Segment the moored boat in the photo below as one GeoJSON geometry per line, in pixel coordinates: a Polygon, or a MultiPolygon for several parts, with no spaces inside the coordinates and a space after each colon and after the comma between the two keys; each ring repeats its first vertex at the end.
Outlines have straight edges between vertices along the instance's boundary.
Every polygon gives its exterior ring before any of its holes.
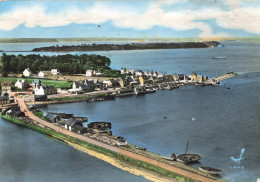
{"type": "Polygon", "coordinates": [[[222,172],[223,170],[215,168],[202,166],[198,168],[200,169],[199,170],[206,173],[211,174],[218,174],[222,172]]]}
{"type": "Polygon", "coordinates": [[[189,140],[188,141],[186,147],[185,153],[183,154],[178,155],[177,157],[177,161],[179,161],[185,163],[195,163],[202,159],[202,156],[198,154],[195,154],[187,153],[188,148],[189,140]]]}
{"type": "Polygon", "coordinates": [[[227,57],[225,56],[216,56],[212,57],[212,59],[227,59],[227,57]]]}
{"type": "Polygon", "coordinates": [[[186,163],[193,163],[197,162],[202,159],[202,156],[198,154],[181,154],[177,156],[177,161],[183,162],[186,163]]]}

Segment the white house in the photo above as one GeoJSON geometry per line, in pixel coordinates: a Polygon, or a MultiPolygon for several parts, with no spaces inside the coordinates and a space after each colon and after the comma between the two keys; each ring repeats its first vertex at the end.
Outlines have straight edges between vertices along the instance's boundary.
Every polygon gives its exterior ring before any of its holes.
{"type": "Polygon", "coordinates": [[[57,69],[51,69],[51,73],[54,75],[57,75],[59,73],[57,69]]]}
{"type": "Polygon", "coordinates": [[[18,89],[23,89],[24,88],[25,80],[17,80],[16,84],[15,82],[15,87],[20,88],[18,89]]]}
{"type": "Polygon", "coordinates": [[[44,86],[36,86],[34,90],[35,95],[46,95],[45,92],[44,88],[42,87],[44,86]]]}
{"type": "Polygon", "coordinates": [[[93,75],[93,70],[86,70],[86,76],[92,77],[93,75]]]}
{"type": "Polygon", "coordinates": [[[94,75],[98,76],[102,76],[104,74],[100,71],[96,71],[96,74],[94,75]]]}
{"type": "Polygon", "coordinates": [[[143,74],[143,72],[141,71],[135,71],[135,75],[138,76],[142,76],[143,74]]]}
{"type": "Polygon", "coordinates": [[[41,71],[38,73],[38,77],[44,78],[44,73],[45,72],[41,71]]]}
{"type": "Polygon", "coordinates": [[[31,72],[29,68],[28,68],[23,71],[23,75],[26,77],[29,77],[31,74],[31,72]]]}
{"type": "Polygon", "coordinates": [[[109,80],[104,80],[103,83],[103,85],[106,85],[107,87],[110,86],[108,87],[112,86],[112,82],[109,80]]]}

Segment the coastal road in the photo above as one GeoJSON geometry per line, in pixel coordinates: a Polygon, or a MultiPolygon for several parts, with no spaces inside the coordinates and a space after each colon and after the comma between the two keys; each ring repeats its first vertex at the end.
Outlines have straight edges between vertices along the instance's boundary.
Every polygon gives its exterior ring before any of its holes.
{"type": "Polygon", "coordinates": [[[79,134],[71,132],[68,130],[59,127],[54,125],[53,124],[41,119],[36,116],[30,111],[25,103],[24,99],[19,96],[15,96],[15,98],[17,102],[20,106],[21,111],[24,111],[26,116],[27,116],[33,120],[44,126],[56,131],[64,134],[81,140],[95,145],[112,151],[144,162],[155,165],[167,170],[184,176],[197,181],[206,182],[215,182],[219,181],[190,171],[176,167],[148,157],[117,147],[109,145],[79,134]]]}

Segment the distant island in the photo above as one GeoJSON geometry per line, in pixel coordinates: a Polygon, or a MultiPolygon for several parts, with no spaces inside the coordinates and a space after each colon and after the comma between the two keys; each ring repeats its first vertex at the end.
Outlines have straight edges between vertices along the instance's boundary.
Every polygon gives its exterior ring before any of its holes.
{"type": "Polygon", "coordinates": [[[83,44],[79,45],[65,46],[67,45],[59,46],[60,45],[53,46],[36,48],[31,51],[36,52],[63,52],[84,51],[101,51],[122,50],[133,50],[154,49],[170,49],[191,48],[202,48],[215,47],[222,44],[216,41],[208,41],[206,42],[190,42],[170,43],[144,43],[118,44],[97,44],[93,43],[92,45],[83,44]]]}

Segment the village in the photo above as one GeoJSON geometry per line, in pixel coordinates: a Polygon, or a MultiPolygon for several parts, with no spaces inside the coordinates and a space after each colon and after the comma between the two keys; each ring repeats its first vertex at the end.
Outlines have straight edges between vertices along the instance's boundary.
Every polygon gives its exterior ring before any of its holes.
{"type": "Polygon", "coordinates": [[[24,70],[22,77],[18,78],[15,83],[5,81],[1,82],[1,95],[0,99],[1,105],[1,116],[9,118],[17,118],[21,121],[30,125],[61,133],[116,152],[133,157],[134,154],[139,159],[141,155],[149,161],[157,161],[163,165],[167,164],[167,168],[179,167],[185,170],[185,175],[188,172],[195,173],[214,181],[215,178],[190,167],[181,162],[177,161],[176,157],[166,157],[155,154],[145,148],[128,143],[125,137],[113,135],[112,130],[112,123],[105,121],[95,121],[88,124],[83,124],[88,121],[88,117],[78,117],[73,114],[67,113],[44,113],[34,106],[38,104],[50,104],[50,99],[59,99],[57,103],[67,102],[67,98],[81,98],[76,101],[99,101],[115,99],[117,97],[137,95],[144,95],[150,93],[154,93],[158,90],[171,90],[181,86],[190,85],[200,86],[219,85],[219,81],[237,75],[233,72],[216,78],[210,79],[206,76],[200,74],[194,73],[188,76],[184,74],[173,74],[169,75],[162,73],[152,71],[130,70],[126,68],[120,70],[122,77],[111,78],[103,77],[102,72],[94,70],[87,70],[85,75],[72,75],[68,77],[71,79],[76,76],[77,80],[70,81],[72,87],[68,88],[57,88],[56,84],[48,85],[44,85],[44,81],[57,78],[63,80],[67,78],[55,68],[48,71],[42,71],[36,74],[32,74],[29,68],[24,70]],[[32,82],[27,82],[30,78],[32,82]],[[80,97],[84,95],[89,97],[80,97]]]}
{"type": "MultiPolygon", "coordinates": [[[[24,79],[22,78],[17,78],[17,81],[13,84],[10,82],[1,82],[1,91],[0,103],[3,104],[13,103],[13,97],[9,95],[13,87],[20,91],[28,92],[34,97],[34,101],[44,101],[54,97],[67,97],[88,94],[95,92],[96,93],[108,93],[115,96],[143,95],[149,93],[153,93],[157,90],[170,90],[185,85],[218,85],[219,83],[218,79],[208,79],[208,77],[200,74],[194,73],[188,76],[184,74],[174,74],[168,75],[165,73],[161,73],[153,71],[129,70],[126,68],[120,70],[122,76],[115,78],[103,77],[102,72],[95,70],[86,70],[86,74],[84,75],[77,76],[77,81],[67,80],[73,84],[69,89],[58,88],[55,84],[45,86],[41,80],[60,78],[67,79],[56,69],[51,69],[51,71],[41,71],[37,74],[32,74],[29,68],[28,68],[23,71],[23,77],[26,78],[33,78],[33,82],[29,83],[24,79]]],[[[108,97],[106,98],[110,99],[113,97],[108,97]]],[[[73,76],[69,77],[73,79],[73,76]]]]}

